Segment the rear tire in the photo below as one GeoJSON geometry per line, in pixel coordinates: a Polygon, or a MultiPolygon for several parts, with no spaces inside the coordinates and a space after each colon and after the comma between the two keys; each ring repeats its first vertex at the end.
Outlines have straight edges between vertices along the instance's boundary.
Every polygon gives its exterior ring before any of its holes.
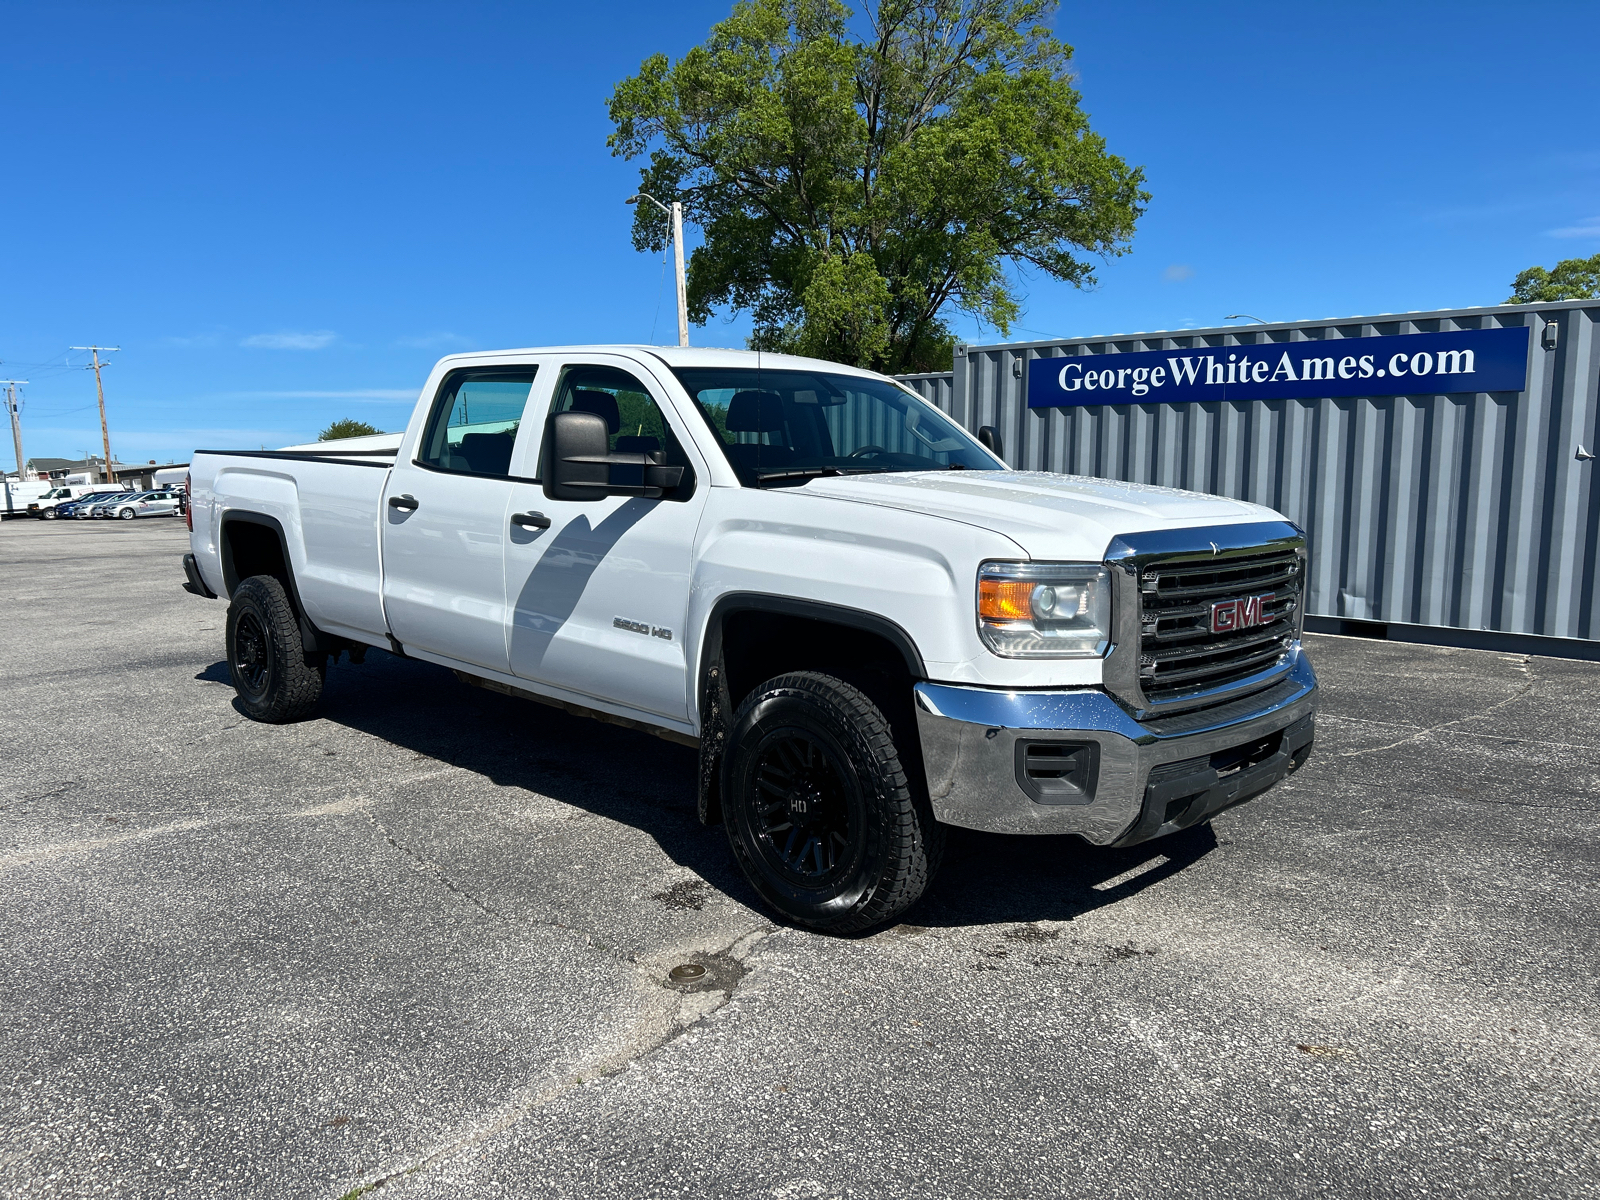
{"type": "Polygon", "coordinates": [[[226,644],[230,674],[242,708],[251,719],[267,723],[288,723],[308,717],[318,704],[326,673],[326,658],[319,656],[319,666],[308,665],[302,646],[299,624],[283,585],[275,577],[258,575],[246,579],[236,588],[228,610],[226,644]]]}
{"type": "Polygon", "coordinates": [[[798,671],[765,682],[745,699],[734,716],[724,759],[721,791],[725,826],[734,855],[749,882],[767,903],[801,925],[835,934],[854,934],[894,919],[920,898],[937,868],[943,847],[943,831],[907,775],[887,719],[866,694],[834,676],[798,671]]]}

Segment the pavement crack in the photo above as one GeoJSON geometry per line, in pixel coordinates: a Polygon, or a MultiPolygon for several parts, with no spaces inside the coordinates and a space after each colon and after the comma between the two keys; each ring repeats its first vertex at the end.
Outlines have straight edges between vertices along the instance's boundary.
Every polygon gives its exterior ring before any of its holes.
{"type": "Polygon", "coordinates": [[[63,842],[16,847],[11,853],[0,855],[0,871],[18,866],[35,865],[47,860],[162,839],[170,836],[207,828],[220,828],[234,824],[252,824],[287,819],[299,819],[346,815],[366,805],[368,801],[362,796],[347,797],[295,810],[272,812],[212,812],[201,810],[206,815],[106,835],[63,842]]]}
{"type": "Polygon", "coordinates": [[[451,893],[461,897],[485,914],[499,921],[511,923],[511,918],[495,909],[455,882],[445,870],[435,861],[426,857],[417,850],[398,841],[383,825],[378,819],[369,813],[369,818],[388,844],[409,858],[418,869],[429,875],[451,893]]]}
{"type": "Polygon", "coordinates": [[[1397,741],[1380,746],[1341,752],[1338,757],[1345,758],[1362,757],[1394,749],[1417,742],[1423,738],[1467,721],[1481,719],[1527,696],[1539,682],[1531,671],[1528,656],[1524,656],[1523,661],[1517,665],[1528,681],[1512,695],[1484,710],[1467,714],[1452,720],[1418,730],[1414,733],[1397,741]]]}
{"type": "Polygon", "coordinates": [[[726,991],[714,987],[700,991],[667,987],[653,968],[636,963],[649,1001],[644,1014],[635,1022],[621,1050],[587,1060],[554,1081],[524,1089],[487,1124],[467,1132],[406,1165],[354,1185],[340,1197],[366,1195],[420,1173],[501,1134],[534,1111],[590,1082],[620,1073],[677,1041],[730,1002],[744,972],[745,959],[775,930],[771,925],[760,925],[747,930],[718,950],[692,955],[716,964],[730,964],[737,968],[730,974],[716,973],[729,980],[726,991]]]}

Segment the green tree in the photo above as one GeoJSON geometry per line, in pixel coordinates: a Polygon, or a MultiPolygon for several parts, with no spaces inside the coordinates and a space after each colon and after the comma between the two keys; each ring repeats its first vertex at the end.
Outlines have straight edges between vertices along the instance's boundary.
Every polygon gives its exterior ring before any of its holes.
{"type": "Polygon", "coordinates": [[[368,423],[358,420],[346,418],[334,421],[318,435],[318,441],[327,441],[379,434],[381,431],[368,423]]]}
{"type": "Polygon", "coordinates": [[[1518,273],[1513,282],[1513,293],[1505,303],[1511,304],[1530,303],[1546,303],[1559,301],[1600,298],[1600,253],[1587,259],[1575,258],[1559,261],[1551,271],[1536,265],[1518,273]]]}
{"type": "MultiPolygon", "coordinates": [[[[1007,334],[1021,310],[1021,273],[1030,269],[1084,288],[1095,282],[1089,257],[1122,254],[1147,201],[1142,170],[1107,152],[1104,140],[1092,131],[1070,80],[1071,50],[1045,28],[1056,0],[870,0],[861,23],[837,0],[738,0],[730,16],[676,63],[657,53],[617,87],[609,103],[612,153],[630,159],[645,156],[640,188],[664,201],[679,199],[704,238],[689,260],[688,295],[691,318],[703,325],[717,306],[753,314],[755,347],[788,350],[893,372],[948,368],[953,335],[947,317],[958,309],[1007,334]]],[[[639,250],[662,250],[669,235],[666,219],[653,205],[637,206],[632,239],[639,250]]]]}

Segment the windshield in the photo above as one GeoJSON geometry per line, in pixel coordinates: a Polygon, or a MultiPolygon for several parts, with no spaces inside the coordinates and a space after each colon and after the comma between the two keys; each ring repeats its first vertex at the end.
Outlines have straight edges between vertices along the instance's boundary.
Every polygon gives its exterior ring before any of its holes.
{"type": "Polygon", "coordinates": [[[887,381],[825,372],[712,367],[675,369],[675,373],[722,444],[728,459],[745,486],[800,483],[817,476],[865,472],[898,472],[963,469],[998,470],[1003,468],[978,443],[941,413],[887,381]]]}

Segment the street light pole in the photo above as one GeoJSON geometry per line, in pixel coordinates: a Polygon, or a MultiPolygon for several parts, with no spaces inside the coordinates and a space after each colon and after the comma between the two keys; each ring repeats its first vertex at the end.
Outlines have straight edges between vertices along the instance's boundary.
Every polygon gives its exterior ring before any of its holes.
{"type": "Polygon", "coordinates": [[[674,201],[670,207],[646,193],[640,192],[625,201],[629,204],[635,204],[641,199],[649,200],[671,218],[674,251],[677,311],[678,317],[678,345],[684,347],[689,346],[686,292],[686,275],[683,246],[682,221],[682,203],[674,201]]]}
{"type": "Polygon", "coordinates": [[[74,346],[70,349],[87,350],[92,351],[93,361],[92,368],[96,374],[97,392],[104,450],[104,483],[111,484],[115,483],[112,466],[112,458],[107,421],[105,413],[103,389],[101,378],[101,370],[104,365],[98,358],[98,353],[103,350],[109,353],[118,351],[121,347],[74,346]]]}
{"type": "Polygon", "coordinates": [[[1248,314],[1229,314],[1223,319],[1227,320],[1244,319],[1254,321],[1265,325],[1270,323],[1262,319],[1248,314]]]}
{"type": "Polygon", "coordinates": [[[682,203],[675,201],[672,204],[672,212],[678,321],[679,347],[689,346],[686,292],[686,275],[683,246],[682,215],[682,203]]]}

